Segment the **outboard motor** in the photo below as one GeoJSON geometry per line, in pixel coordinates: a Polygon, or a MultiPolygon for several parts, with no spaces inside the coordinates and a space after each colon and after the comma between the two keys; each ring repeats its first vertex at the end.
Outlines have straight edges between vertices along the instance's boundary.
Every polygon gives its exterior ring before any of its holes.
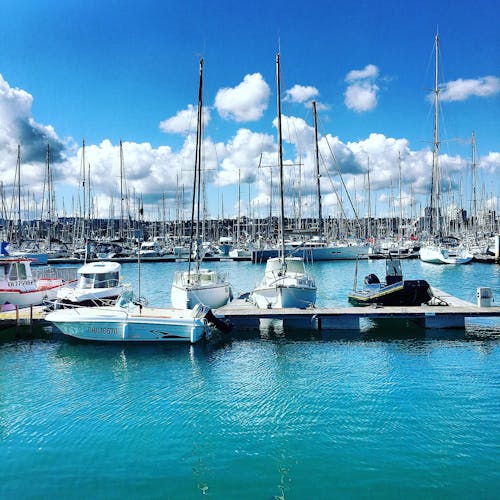
{"type": "Polygon", "coordinates": [[[366,285],[379,284],[380,284],[380,281],[376,274],[371,273],[365,277],[364,282],[366,285]]]}
{"type": "Polygon", "coordinates": [[[195,317],[200,318],[204,318],[207,322],[218,330],[222,333],[227,333],[234,327],[229,321],[219,317],[215,316],[210,308],[201,304],[196,304],[193,309],[195,317]]]}

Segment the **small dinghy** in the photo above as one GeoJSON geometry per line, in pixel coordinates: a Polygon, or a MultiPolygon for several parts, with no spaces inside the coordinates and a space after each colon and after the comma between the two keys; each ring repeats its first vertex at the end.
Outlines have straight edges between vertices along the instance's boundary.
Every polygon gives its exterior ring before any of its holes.
{"type": "Polygon", "coordinates": [[[386,259],[386,278],[385,283],[381,283],[378,277],[374,274],[370,274],[366,276],[364,281],[365,287],[360,290],[356,290],[356,285],[348,297],[349,302],[356,306],[361,306],[375,304],[386,306],[419,306],[424,303],[428,303],[433,297],[430,285],[426,280],[403,280],[401,264],[400,259],[392,258],[386,259]]]}

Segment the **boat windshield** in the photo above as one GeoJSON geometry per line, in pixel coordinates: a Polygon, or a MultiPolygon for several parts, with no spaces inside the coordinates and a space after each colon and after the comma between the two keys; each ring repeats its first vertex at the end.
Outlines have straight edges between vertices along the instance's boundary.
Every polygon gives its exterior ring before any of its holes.
{"type": "Polygon", "coordinates": [[[288,272],[298,273],[305,274],[305,269],[303,260],[286,260],[286,268],[288,272]]]}
{"type": "Polygon", "coordinates": [[[118,286],[119,282],[119,272],[109,272],[107,273],[86,273],[80,275],[78,287],[83,289],[94,288],[108,288],[118,286]]]}
{"type": "Polygon", "coordinates": [[[401,263],[399,259],[388,259],[386,262],[386,275],[398,276],[402,276],[402,272],[401,263]]]}
{"type": "Polygon", "coordinates": [[[121,308],[127,307],[133,300],[134,296],[133,295],[133,291],[131,290],[126,290],[119,298],[116,303],[116,307],[121,308]]]}

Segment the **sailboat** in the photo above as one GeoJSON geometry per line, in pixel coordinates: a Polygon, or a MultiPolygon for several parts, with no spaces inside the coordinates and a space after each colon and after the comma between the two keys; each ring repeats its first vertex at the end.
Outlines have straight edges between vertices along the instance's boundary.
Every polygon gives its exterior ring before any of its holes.
{"type": "MultiPolygon", "coordinates": [[[[434,99],[434,127],[433,150],[432,177],[430,217],[430,234],[436,237],[440,236],[441,230],[440,208],[439,197],[440,193],[439,184],[439,147],[440,143],[439,138],[439,121],[438,117],[439,103],[439,85],[438,81],[439,53],[439,38],[436,33],[435,42],[435,76],[434,99]]],[[[422,246],[419,251],[420,260],[424,262],[436,264],[465,264],[471,261],[473,256],[467,249],[459,246],[452,248],[447,247],[442,240],[437,239],[435,242],[432,241],[427,244],[422,246]]]]}
{"type": "Polygon", "coordinates": [[[300,257],[285,257],[284,218],[283,166],[282,128],[281,121],[280,59],[278,53],[276,59],[277,85],[278,131],[279,175],[280,201],[280,256],[268,259],[262,281],[250,294],[249,300],[260,308],[305,308],[314,306],[316,299],[316,286],[314,278],[306,272],[304,259],[300,257]]]}
{"type": "Polygon", "coordinates": [[[191,218],[190,235],[190,244],[188,270],[175,273],[171,291],[171,301],[174,308],[187,309],[193,309],[198,303],[211,308],[217,308],[225,305],[232,299],[232,290],[226,275],[213,270],[201,268],[202,252],[202,241],[200,233],[200,214],[202,145],[203,95],[203,58],[200,62],[196,146],[191,218]]]}

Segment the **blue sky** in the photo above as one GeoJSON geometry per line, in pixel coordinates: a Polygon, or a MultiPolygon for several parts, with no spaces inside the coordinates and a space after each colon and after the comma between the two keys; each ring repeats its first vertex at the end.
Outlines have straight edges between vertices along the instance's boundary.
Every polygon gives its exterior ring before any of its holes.
{"type": "Polygon", "coordinates": [[[401,157],[403,207],[416,213],[424,206],[429,188],[433,109],[427,96],[434,79],[433,41],[437,28],[440,36],[441,129],[443,182],[452,188],[446,203],[470,207],[470,136],[474,129],[477,139],[478,167],[478,192],[485,207],[498,209],[500,158],[500,3],[481,0],[472,5],[464,1],[374,1],[340,2],[259,1],[247,2],[195,0],[173,1],[32,1],[0,2],[0,171],[7,194],[14,179],[17,143],[23,150],[23,187],[39,194],[43,186],[44,146],[48,138],[54,150],[53,166],[61,212],[62,198],[67,212],[78,193],[82,138],[86,139],[86,159],[92,168],[92,190],[100,216],[107,216],[112,205],[116,214],[119,164],[118,141],[123,138],[128,190],[143,196],[150,216],[154,218],[163,192],[173,213],[182,184],[187,192],[191,184],[199,57],[204,56],[205,142],[204,150],[210,215],[220,215],[223,197],[225,215],[235,214],[238,170],[244,183],[242,209],[248,208],[248,188],[254,214],[266,212],[270,193],[270,169],[258,169],[258,162],[276,164],[276,126],[275,54],[280,47],[286,160],[296,165],[287,167],[288,214],[297,210],[299,193],[304,211],[314,213],[311,98],[319,102],[320,146],[324,160],[322,182],[326,214],[338,214],[338,200],[332,189],[339,186],[337,168],[329,154],[332,149],[360,214],[366,213],[366,169],[369,161],[372,186],[372,213],[387,213],[398,188],[398,153],[401,157]]]}

